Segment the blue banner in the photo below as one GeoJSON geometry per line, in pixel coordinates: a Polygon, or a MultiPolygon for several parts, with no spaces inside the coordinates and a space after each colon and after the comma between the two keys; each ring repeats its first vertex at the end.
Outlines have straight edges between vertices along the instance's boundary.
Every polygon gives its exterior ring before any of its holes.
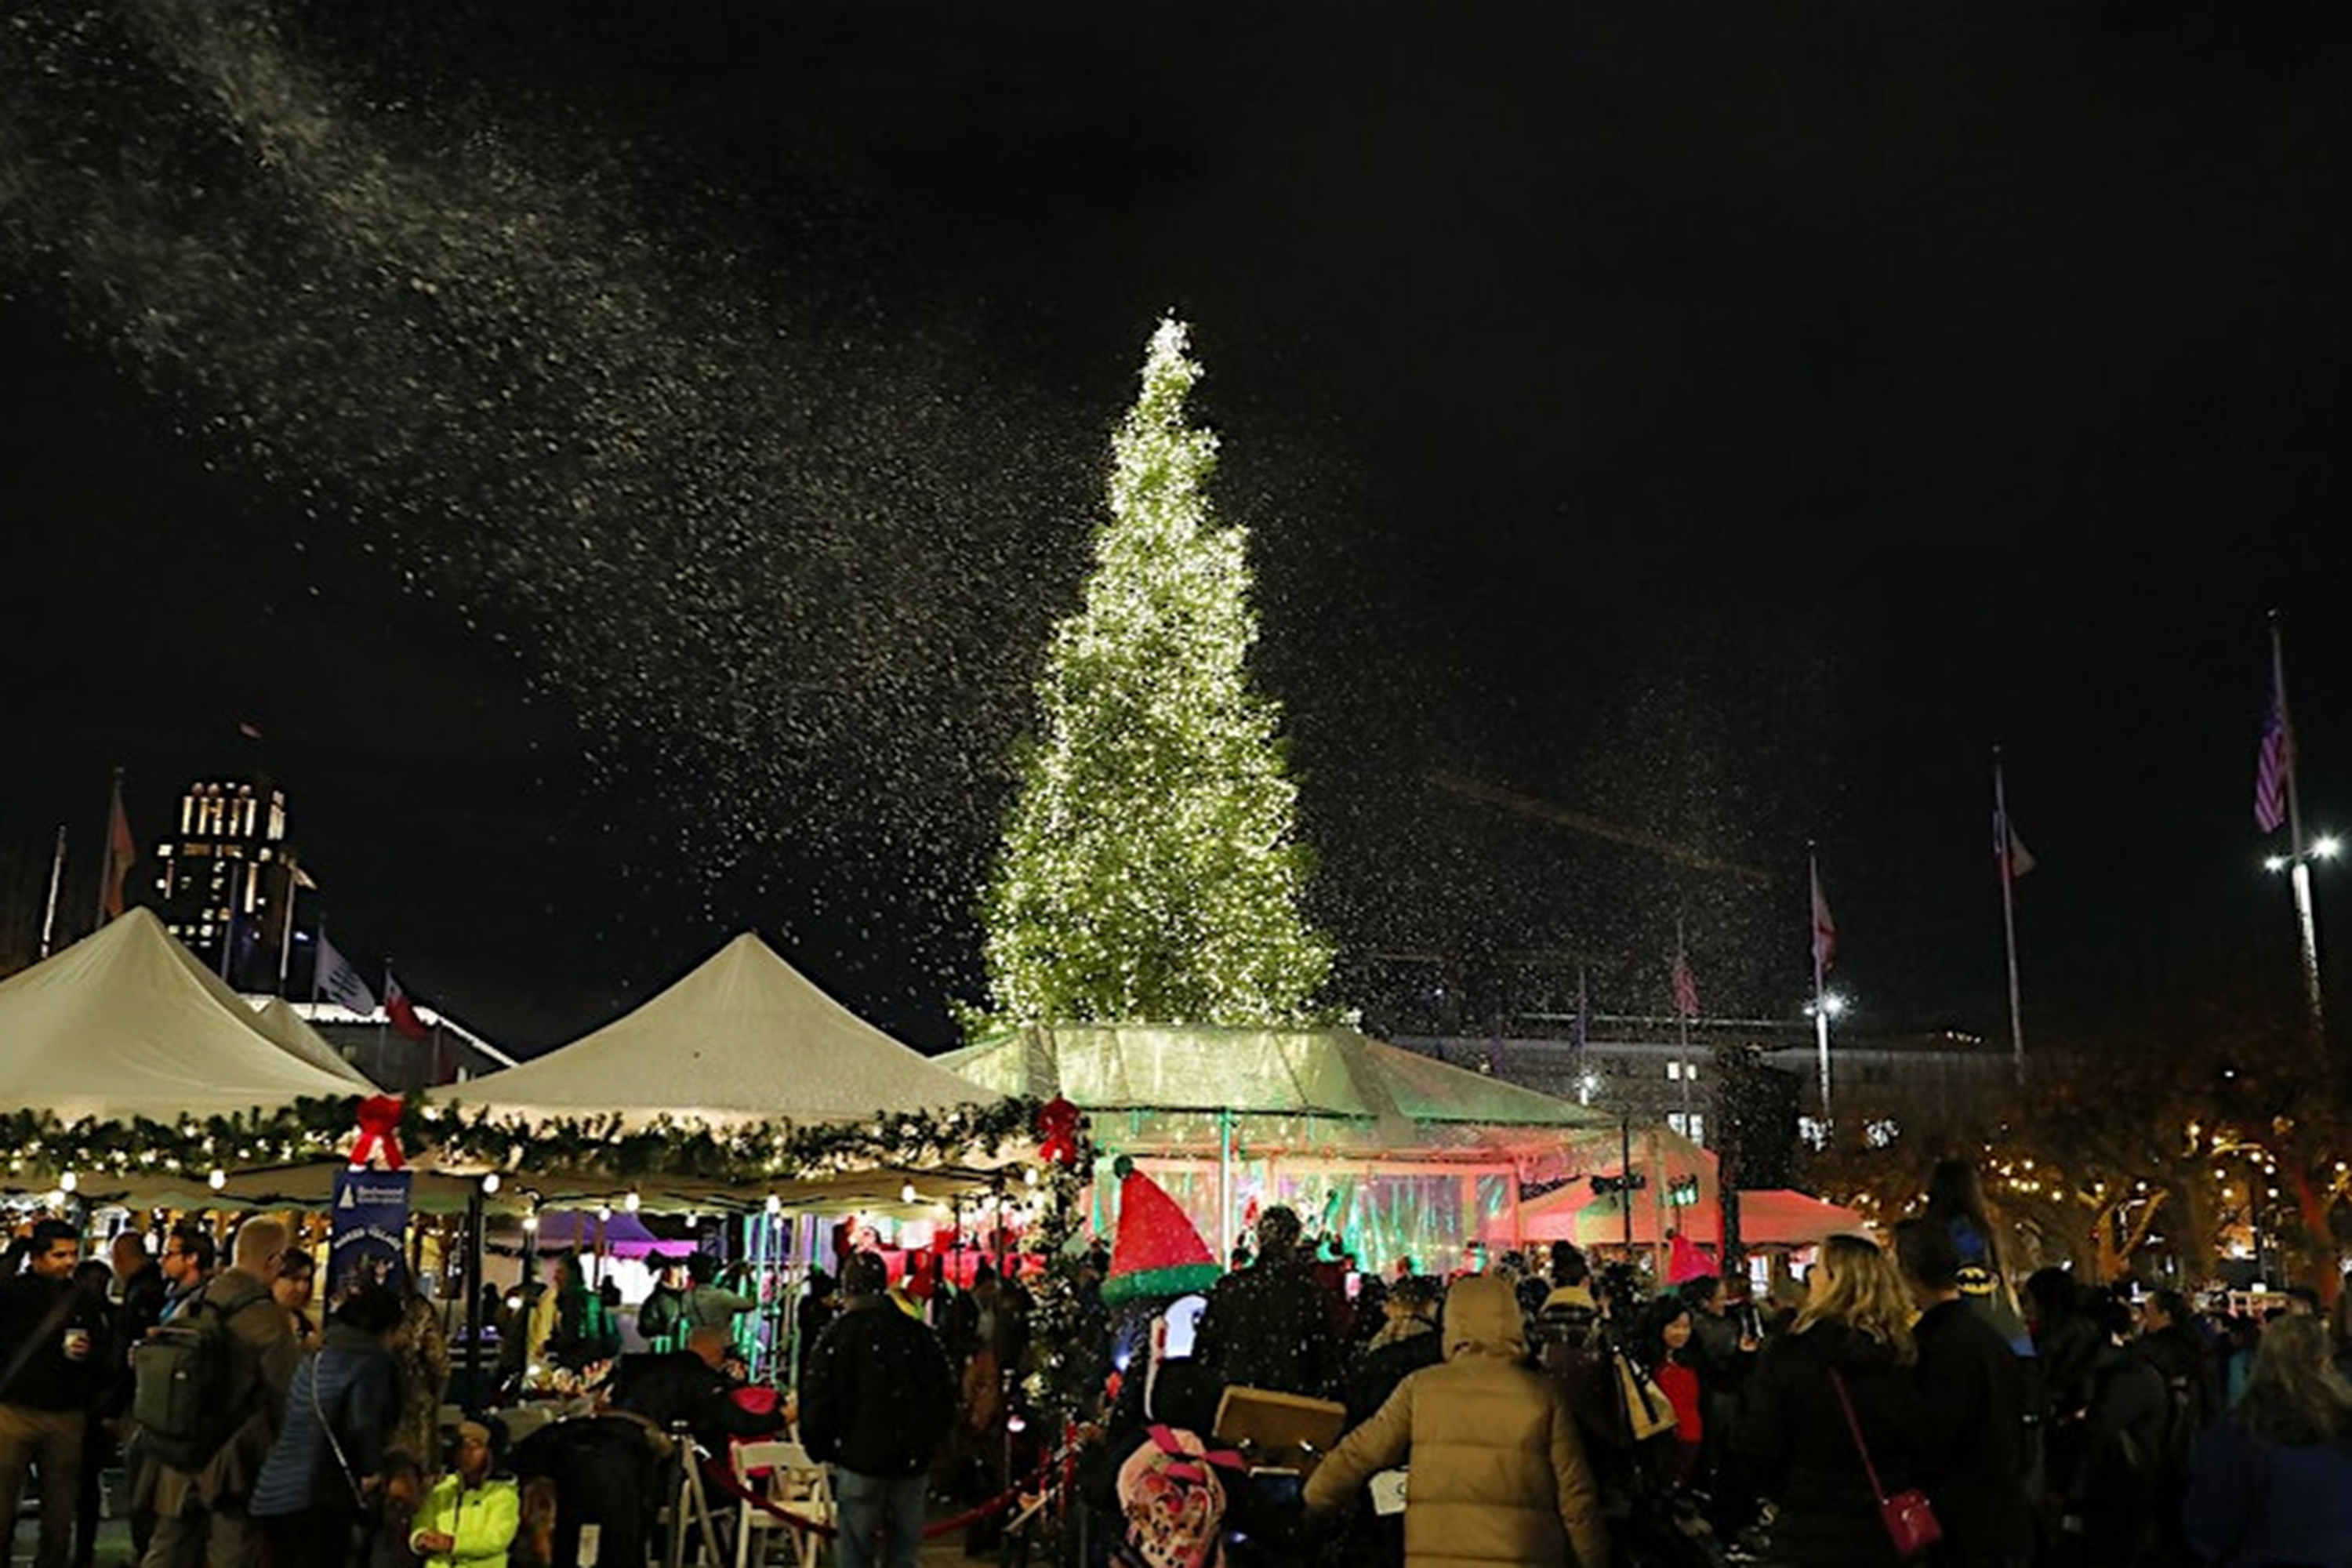
{"type": "Polygon", "coordinates": [[[410,1207],[411,1173],[343,1169],[334,1174],[325,1304],[329,1311],[362,1285],[383,1284],[404,1292],[407,1285],[404,1240],[410,1207]]]}

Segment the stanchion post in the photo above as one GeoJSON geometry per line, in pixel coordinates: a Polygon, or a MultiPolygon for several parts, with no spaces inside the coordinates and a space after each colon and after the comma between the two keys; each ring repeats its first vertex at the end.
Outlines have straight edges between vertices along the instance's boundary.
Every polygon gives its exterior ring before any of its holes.
{"type": "Polygon", "coordinates": [[[484,1393],[482,1375],[483,1342],[482,1285],[485,1207],[482,1184],[478,1178],[468,1194],[466,1224],[465,1277],[467,1298],[467,1384],[469,1394],[486,1408],[490,1402],[484,1393]]]}

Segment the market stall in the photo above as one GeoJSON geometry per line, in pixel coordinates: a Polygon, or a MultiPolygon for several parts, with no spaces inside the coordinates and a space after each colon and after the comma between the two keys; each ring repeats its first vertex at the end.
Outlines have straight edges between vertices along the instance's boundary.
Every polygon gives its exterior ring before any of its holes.
{"type": "MultiPolygon", "coordinates": [[[[1046,1100],[1061,1096],[1086,1112],[1101,1155],[1093,1201],[1097,1229],[1116,1226],[1109,1158],[1125,1153],[1169,1192],[1225,1257],[1262,1207],[1282,1202],[1370,1268],[1386,1269],[1402,1258],[1424,1270],[1475,1266],[1475,1252],[1517,1237],[1522,1185],[1616,1168],[1627,1140],[1616,1118],[1341,1029],[1252,1030],[1099,1026],[1028,1027],[938,1058],[984,1089],[1046,1100]]],[[[1643,1129],[1634,1142],[1636,1158],[1703,1167],[1693,1144],[1664,1129],[1643,1129]]]]}

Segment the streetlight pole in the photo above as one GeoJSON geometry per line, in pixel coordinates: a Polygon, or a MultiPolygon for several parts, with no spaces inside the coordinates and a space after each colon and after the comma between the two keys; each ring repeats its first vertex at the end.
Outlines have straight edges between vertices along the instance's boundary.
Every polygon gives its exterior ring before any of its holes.
{"type": "Polygon", "coordinates": [[[2311,867],[2313,858],[2330,858],[2338,851],[2336,840],[2326,837],[2306,847],[2301,820],[2295,763],[2295,747],[2284,673],[2283,643],[2279,615],[2273,610],[2270,619],[2273,658],[2273,711],[2264,742],[2264,767],[2266,774],[2274,753],[2283,784],[2285,825],[2289,833],[2289,853],[2266,861],[2268,868],[2288,872],[2296,917],[2302,977],[2314,1045],[2325,1046],[2324,1002],[2317,951],[2311,867]]]}

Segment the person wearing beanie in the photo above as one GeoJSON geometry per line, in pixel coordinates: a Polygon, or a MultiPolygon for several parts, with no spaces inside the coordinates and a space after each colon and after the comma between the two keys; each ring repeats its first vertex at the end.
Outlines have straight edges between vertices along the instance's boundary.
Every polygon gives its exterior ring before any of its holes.
{"type": "Polygon", "coordinates": [[[1436,1323],[1441,1296],[1438,1281],[1427,1276],[1411,1276],[1394,1282],[1383,1304],[1384,1325],[1349,1368],[1345,1384],[1345,1401],[1351,1427],[1372,1415],[1407,1375],[1443,1361],[1443,1344],[1436,1323]]]}

